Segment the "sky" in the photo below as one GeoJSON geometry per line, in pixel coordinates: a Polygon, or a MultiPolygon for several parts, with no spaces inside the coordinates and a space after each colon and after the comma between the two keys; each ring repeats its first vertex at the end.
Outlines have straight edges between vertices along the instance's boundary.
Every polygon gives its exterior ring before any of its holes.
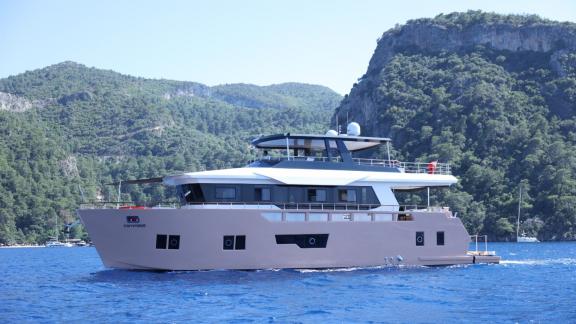
{"type": "Polygon", "coordinates": [[[385,31],[409,20],[457,11],[478,10],[501,13],[536,14],[552,20],[576,22],[576,0],[563,1],[559,0],[434,0],[412,1],[358,0],[354,1],[324,0],[228,0],[175,1],[121,0],[36,0],[0,0],[0,78],[21,73],[65,61],[73,61],[92,67],[107,69],[135,76],[200,82],[209,85],[232,83],[247,83],[266,85],[287,82],[300,82],[325,85],[341,94],[347,94],[352,86],[365,72],[376,45],[376,41],[385,31]]]}

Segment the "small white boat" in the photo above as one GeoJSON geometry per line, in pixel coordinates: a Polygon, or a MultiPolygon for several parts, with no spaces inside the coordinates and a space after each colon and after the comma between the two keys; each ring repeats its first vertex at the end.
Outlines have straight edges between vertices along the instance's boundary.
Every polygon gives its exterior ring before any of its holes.
{"type": "Polygon", "coordinates": [[[539,242],[539,240],[535,237],[526,236],[524,233],[522,236],[518,236],[517,238],[517,242],[520,243],[532,243],[539,242]]]}
{"type": "Polygon", "coordinates": [[[520,225],[521,210],[522,198],[522,188],[520,185],[519,194],[518,214],[517,221],[517,228],[516,232],[517,236],[517,242],[520,243],[535,243],[540,241],[535,237],[527,236],[526,233],[521,233],[523,234],[519,235],[520,225]]]}
{"type": "Polygon", "coordinates": [[[58,239],[58,219],[56,216],[55,220],[55,224],[56,236],[52,238],[48,241],[45,244],[46,247],[71,247],[75,246],[71,243],[69,242],[60,242],[58,239]]]}
{"type": "Polygon", "coordinates": [[[55,240],[51,240],[47,242],[46,242],[45,246],[48,247],[73,247],[74,245],[70,243],[66,242],[62,242],[55,240]]]}

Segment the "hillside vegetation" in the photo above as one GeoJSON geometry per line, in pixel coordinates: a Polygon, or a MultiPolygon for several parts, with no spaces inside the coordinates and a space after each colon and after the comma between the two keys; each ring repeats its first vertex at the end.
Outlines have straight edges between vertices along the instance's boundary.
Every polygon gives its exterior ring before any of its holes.
{"type": "MultiPolygon", "coordinates": [[[[471,233],[489,234],[492,239],[506,240],[514,239],[519,187],[524,191],[522,231],[546,240],[576,239],[576,24],[547,21],[534,16],[505,16],[473,11],[439,16],[433,19],[416,19],[383,34],[367,71],[344,100],[334,116],[342,121],[347,116],[365,126],[365,133],[392,137],[398,159],[426,161],[435,160],[452,163],[454,174],[462,180],[452,190],[434,190],[433,202],[453,207],[471,233]]],[[[425,204],[422,195],[403,195],[404,202],[425,204]]]]}
{"type": "MultiPolygon", "coordinates": [[[[41,243],[55,235],[56,218],[61,226],[76,219],[74,211],[83,200],[117,200],[116,188],[104,184],[121,180],[161,176],[178,172],[243,166],[252,155],[248,142],[259,134],[285,132],[325,132],[331,115],[342,98],[330,89],[321,86],[291,83],[261,87],[247,84],[237,84],[209,87],[198,83],[143,79],[87,67],[70,61],[0,80],[0,238],[0,243],[31,242],[41,243]]],[[[122,201],[157,202],[171,199],[171,193],[157,185],[127,186],[123,189],[122,201]]],[[[83,235],[78,230],[72,235],[83,235]]]]}

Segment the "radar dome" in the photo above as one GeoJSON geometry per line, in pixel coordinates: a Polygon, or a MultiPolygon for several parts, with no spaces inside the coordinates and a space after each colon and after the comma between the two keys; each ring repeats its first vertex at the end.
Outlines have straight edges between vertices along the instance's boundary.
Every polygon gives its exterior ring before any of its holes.
{"type": "Polygon", "coordinates": [[[361,132],[360,126],[359,124],[355,122],[352,122],[348,124],[347,129],[347,135],[352,136],[359,136],[361,132]]]}
{"type": "Polygon", "coordinates": [[[339,134],[334,130],[329,130],[324,134],[327,136],[336,136],[339,134]]]}

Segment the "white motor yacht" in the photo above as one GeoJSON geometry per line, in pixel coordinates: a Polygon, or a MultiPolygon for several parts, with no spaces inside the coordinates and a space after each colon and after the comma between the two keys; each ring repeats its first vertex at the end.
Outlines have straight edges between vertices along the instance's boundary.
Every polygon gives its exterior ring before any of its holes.
{"type": "Polygon", "coordinates": [[[382,160],[354,158],[355,153],[389,143],[389,138],[360,137],[358,124],[351,122],[346,135],[330,131],[325,135],[280,134],[260,137],[252,141],[252,145],[261,152],[260,158],[241,168],[184,173],[151,179],[123,181],[123,184],[159,183],[176,188],[181,203],[177,206],[150,207],[104,203],[84,205],[77,211],[104,264],[111,268],[164,270],[307,268],[324,268],[414,265],[444,265],[500,262],[500,258],[490,251],[469,251],[470,236],[459,219],[446,207],[400,206],[394,192],[435,187],[447,187],[457,182],[446,163],[399,162],[388,159],[382,160]]]}

